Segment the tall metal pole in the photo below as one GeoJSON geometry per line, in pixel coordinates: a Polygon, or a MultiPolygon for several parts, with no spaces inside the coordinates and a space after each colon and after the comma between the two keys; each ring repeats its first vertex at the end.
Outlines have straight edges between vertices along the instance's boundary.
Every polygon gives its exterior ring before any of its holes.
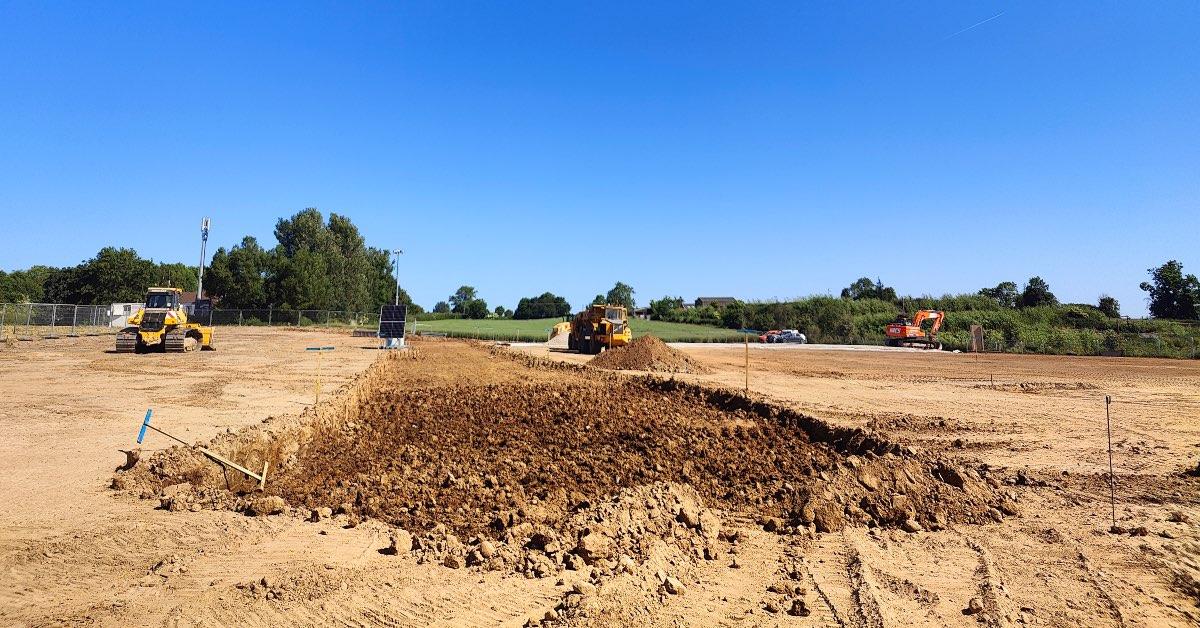
{"type": "Polygon", "coordinates": [[[1107,395],[1105,397],[1106,418],[1108,437],[1108,453],[1110,473],[1109,472],[1110,496],[1112,512],[1112,526],[1111,531],[1117,533],[1117,527],[1115,513],[1115,480],[1113,464],[1113,459],[1110,409],[1111,401],[1111,396],[1107,395]]]}
{"type": "Polygon", "coordinates": [[[395,270],[396,284],[394,305],[399,305],[399,293],[400,289],[399,270],[399,262],[400,256],[404,252],[398,248],[392,251],[395,255],[395,270]]]}
{"type": "Polygon", "coordinates": [[[208,237],[210,221],[208,217],[204,217],[202,220],[201,234],[202,238],[198,279],[198,286],[196,299],[199,300],[203,298],[203,278],[206,255],[206,245],[208,237]]]}

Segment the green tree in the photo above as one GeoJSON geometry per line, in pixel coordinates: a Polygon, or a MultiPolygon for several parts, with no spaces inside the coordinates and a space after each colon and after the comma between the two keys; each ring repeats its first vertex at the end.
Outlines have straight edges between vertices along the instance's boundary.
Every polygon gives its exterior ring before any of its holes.
{"type": "Polygon", "coordinates": [[[1120,318],[1120,306],[1117,299],[1108,295],[1101,295],[1098,300],[1098,309],[1106,316],[1110,318],[1120,318]]]}
{"type": "Polygon", "coordinates": [[[605,295],[601,294],[597,294],[592,301],[590,305],[602,305],[606,304],[606,299],[605,295]]]}
{"type": "Polygon", "coordinates": [[[260,246],[254,237],[245,236],[239,244],[226,251],[223,247],[217,249],[206,272],[205,284],[207,295],[219,297],[219,307],[233,309],[255,309],[268,307],[267,284],[272,267],[270,254],[260,246]]]}
{"type": "Polygon", "coordinates": [[[1183,264],[1175,260],[1171,260],[1159,267],[1147,269],[1153,281],[1140,283],[1140,288],[1149,293],[1149,309],[1152,317],[1161,318],[1191,320],[1200,315],[1200,280],[1193,274],[1183,275],[1183,264]]]}
{"type": "Polygon", "coordinates": [[[26,270],[19,270],[11,272],[7,277],[5,290],[6,294],[4,301],[9,302],[37,302],[45,300],[45,285],[49,277],[60,269],[39,265],[35,265],[26,270]]]}
{"type": "Polygon", "coordinates": [[[49,297],[56,302],[84,304],[98,304],[118,302],[139,302],[144,299],[147,288],[155,284],[158,278],[157,265],[150,260],[141,258],[135,250],[127,248],[104,247],[92,258],[70,269],[64,269],[48,278],[49,297]]]}
{"type": "Polygon", "coordinates": [[[673,297],[666,296],[657,300],[651,300],[649,305],[652,318],[656,320],[669,320],[673,313],[683,309],[684,302],[682,297],[673,297]]]}
{"type": "Polygon", "coordinates": [[[1016,308],[1020,295],[1016,283],[1009,281],[999,283],[995,288],[985,288],[980,290],[978,294],[994,300],[1001,308],[1016,308]]]}
{"type": "Polygon", "coordinates": [[[741,301],[734,301],[723,308],[721,312],[722,324],[726,327],[732,329],[740,329],[745,327],[746,323],[746,309],[745,304],[741,301]]]}
{"type": "Polygon", "coordinates": [[[471,286],[464,285],[459,287],[455,293],[449,297],[449,302],[452,312],[465,314],[467,304],[477,299],[477,292],[475,288],[471,286]]]}
{"type": "Polygon", "coordinates": [[[1050,290],[1048,283],[1038,276],[1034,276],[1027,282],[1021,295],[1019,301],[1020,306],[1024,308],[1058,304],[1058,300],[1050,290]]]}
{"type": "Polygon", "coordinates": [[[538,296],[520,299],[513,315],[514,319],[535,319],[568,316],[571,312],[570,304],[562,297],[549,292],[545,292],[538,296]]]}
{"type": "Polygon", "coordinates": [[[434,305],[433,312],[438,314],[450,313],[451,309],[449,303],[445,301],[439,301],[434,305]]]}
{"type": "Polygon", "coordinates": [[[606,298],[608,304],[623,306],[630,310],[635,309],[634,289],[630,286],[622,282],[618,281],[611,290],[607,293],[606,298]]]}
{"type": "Polygon", "coordinates": [[[389,255],[385,250],[367,247],[364,240],[349,218],[332,213],[327,223],[318,209],[308,208],[288,218],[281,219],[276,223],[275,236],[278,244],[270,253],[271,262],[267,282],[267,301],[275,306],[315,309],[370,311],[393,300],[394,283],[389,255]]]}
{"type": "Polygon", "coordinates": [[[494,310],[494,315],[499,318],[504,318],[506,310],[503,305],[497,305],[494,310]]]}
{"type": "Polygon", "coordinates": [[[489,312],[487,302],[482,299],[474,298],[463,304],[463,314],[465,318],[474,319],[482,319],[487,318],[489,312]]]}
{"type": "Polygon", "coordinates": [[[862,277],[855,281],[848,287],[843,289],[840,296],[844,299],[858,300],[871,298],[889,301],[897,301],[897,296],[894,288],[885,286],[879,277],[874,282],[867,277],[862,277]]]}

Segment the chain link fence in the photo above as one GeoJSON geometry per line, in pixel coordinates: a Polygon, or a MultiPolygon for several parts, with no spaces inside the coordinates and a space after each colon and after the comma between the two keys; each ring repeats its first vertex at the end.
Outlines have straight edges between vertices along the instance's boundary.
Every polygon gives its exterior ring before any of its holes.
{"type": "Polygon", "coordinates": [[[0,325],[3,329],[0,335],[18,340],[34,340],[46,338],[93,336],[112,333],[124,326],[125,314],[121,314],[119,324],[114,328],[109,306],[29,303],[0,303],[0,325]]]}
{"type": "MultiPolygon", "coordinates": [[[[114,334],[128,324],[128,319],[141,308],[126,304],[110,305],[86,305],[27,303],[0,303],[0,339],[11,337],[19,341],[114,334]]],[[[205,325],[220,326],[314,326],[376,329],[379,322],[379,312],[279,309],[208,309],[195,313],[189,312],[189,320],[205,325]]]]}

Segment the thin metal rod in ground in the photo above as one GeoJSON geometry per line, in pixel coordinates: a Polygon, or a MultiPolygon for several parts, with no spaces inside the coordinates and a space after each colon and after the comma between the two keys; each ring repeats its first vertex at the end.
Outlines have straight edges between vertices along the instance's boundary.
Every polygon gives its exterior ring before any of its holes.
{"type": "Polygon", "coordinates": [[[1109,474],[1110,486],[1110,494],[1112,522],[1112,526],[1111,531],[1115,532],[1117,527],[1115,508],[1115,481],[1113,461],[1112,437],[1110,408],[1111,402],[1111,396],[1105,395],[1107,431],[1108,435],[1108,452],[1110,472],[1109,474]]]}

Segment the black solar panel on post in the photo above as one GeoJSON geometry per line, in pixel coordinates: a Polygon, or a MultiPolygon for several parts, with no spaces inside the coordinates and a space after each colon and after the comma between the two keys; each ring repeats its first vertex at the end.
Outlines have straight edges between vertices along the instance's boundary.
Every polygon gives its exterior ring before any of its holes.
{"type": "Polygon", "coordinates": [[[381,308],[378,332],[379,338],[392,339],[404,339],[404,334],[407,310],[407,306],[403,305],[385,305],[381,308]]]}

